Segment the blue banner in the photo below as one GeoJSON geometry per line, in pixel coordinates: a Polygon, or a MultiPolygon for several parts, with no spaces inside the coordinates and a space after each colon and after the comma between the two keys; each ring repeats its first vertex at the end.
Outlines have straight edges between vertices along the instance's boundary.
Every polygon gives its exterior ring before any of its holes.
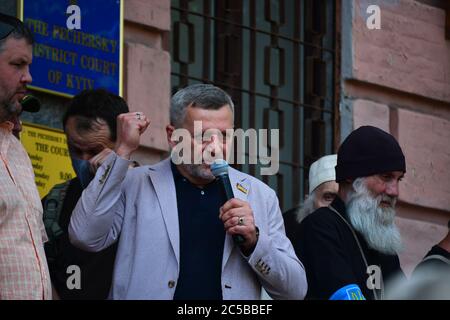
{"type": "Polygon", "coordinates": [[[79,0],[75,1],[61,0],[23,0],[21,4],[22,19],[32,32],[35,38],[35,43],[33,47],[33,62],[30,69],[33,80],[31,88],[69,96],[74,95],[85,89],[104,88],[120,96],[122,77],[121,73],[122,37],[122,13],[120,0],[79,0]]]}

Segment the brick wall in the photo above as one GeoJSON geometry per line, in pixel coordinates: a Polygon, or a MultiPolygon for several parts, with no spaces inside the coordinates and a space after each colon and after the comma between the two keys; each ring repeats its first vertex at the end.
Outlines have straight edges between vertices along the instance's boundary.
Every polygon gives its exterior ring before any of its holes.
{"type": "Polygon", "coordinates": [[[354,49],[353,78],[406,92],[444,101],[450,102],[450,41],[445,40],[445,10],[425,5],[413,0],[391,0],[385,1],[361,0],[355,1],[354,12],[353,45],[354,49]],[[369,30],[366,26],[366,20],[369,15],[365,11],[369,5],[380,3],[381,15],[381,30],[369,30]]]}
{"type": "Polygon", "coordinates": [[[154,163],[166,156],[168,149],[165,127],[169,122],[170,84],[170,55],[166,46],[165,40],[170,29],[170,0],[126,0],[124,4],[124,14],[125,18],[124,29],[125,54],[124,67],[124,95],[130,106],[131,111],[142,111],[150,117],[150,126],[141,138],[141,147],[134,156],[141,164],[154,163]]]}

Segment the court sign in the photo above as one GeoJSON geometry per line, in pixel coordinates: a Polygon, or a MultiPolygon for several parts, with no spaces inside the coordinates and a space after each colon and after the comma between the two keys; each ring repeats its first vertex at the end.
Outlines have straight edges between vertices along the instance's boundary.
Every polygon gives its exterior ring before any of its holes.
{"type": "Polygon", "coordinates": [[[66,137],[63,131],[45,127],[29,123],[22,123],[21,141],[28,153],[34,170],[36,184],[41,198],[47,194],[53,186],[71,179],[76,176],[72,166],[67,144],[66,137]]]}
{"type": "Polygon", "coordinates": [[[30,88],[63,96],[70,97],[85,89],[104,88],[115,94],[122,95],[123,21],[123,0],[79,0],[75,1],[59,0],[20,0],[19,5],[19,15],[22,21],[30,28],[35,38],[35,43],[33,47],[33,62],[30,69],[33,79],[30,88]]]}

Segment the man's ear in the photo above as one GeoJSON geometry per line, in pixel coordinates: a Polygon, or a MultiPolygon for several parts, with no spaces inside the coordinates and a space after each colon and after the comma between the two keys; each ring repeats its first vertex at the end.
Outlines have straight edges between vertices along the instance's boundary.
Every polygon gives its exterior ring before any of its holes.
{"type": "Polygon", "coordinates": [[[171,140],[172,136],[173,133],[175,129],[173,125],[168,125],[166,126],[166,130],[167,140],[169,145],[171,149],[176,145],[176,142],[171,140]]]}

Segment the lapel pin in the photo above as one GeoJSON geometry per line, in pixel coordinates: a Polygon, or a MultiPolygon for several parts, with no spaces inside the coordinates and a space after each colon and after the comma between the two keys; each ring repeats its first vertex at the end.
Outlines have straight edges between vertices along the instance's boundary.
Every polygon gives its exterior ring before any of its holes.
{"type": "Polygon", "coordinates": [[[248,194],[248,190],[241,185],[242,184],[237,183],[236,185],[237,189],[245,194],[248,194]]]}

